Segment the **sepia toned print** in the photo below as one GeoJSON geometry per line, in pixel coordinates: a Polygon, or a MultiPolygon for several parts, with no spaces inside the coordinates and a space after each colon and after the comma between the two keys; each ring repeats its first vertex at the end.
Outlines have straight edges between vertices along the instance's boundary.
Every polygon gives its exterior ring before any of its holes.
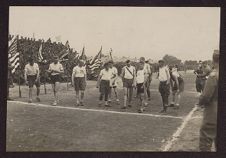
{"type": "Polygon", "coordinates": [[[220,8],[182,7],[178,8],[172,7],[40,7],[10,7],[9,12],[8,77],[7,128],[6,147],[7,151],[156,151],[216,151],[217,140],[216,135],[218,95],[220,19],[220,8]]]}

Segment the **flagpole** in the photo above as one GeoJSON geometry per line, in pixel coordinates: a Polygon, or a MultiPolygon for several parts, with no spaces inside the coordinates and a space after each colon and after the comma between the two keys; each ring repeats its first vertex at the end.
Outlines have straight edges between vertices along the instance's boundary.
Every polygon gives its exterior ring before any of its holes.
{"type": "Polygon", "coordinates": [[[47,94],[46,85],[46,77],[44,75],[44,90],[45,94],[47,94]]]}
{"type": "MultiPolygon", "coordinates": [[[[22,71],[21,66],[21,52],[19,52],[19,95],[20,99],[22,96],[20,84],[21,84],[21,78],[20,80],[22,71]]],[[[18,34],[16,38],[18,39],[18,34]]]]}
{"type": "MultiPolygon", "coordinates": [[[[45,94],[47,94],[46,85],[46,72],[44,72],[44,90],[45,94]]],[[[44,66],[43,65],[43,67],[44,67],[44,66]]]]}
{"type": "MultiPolygon", "coordinates": [[[[21,66],[20,64],[19,66],[19,82],[18,80],[19,84],[19,97],[21,98],[22,97],[20,84],[21,84],[21,79],[20,81],[21,75],[21,71],[22,73],[21,66]]],[[[20,61],[20,60],[19,59],[19,61],[20,61]]]]}

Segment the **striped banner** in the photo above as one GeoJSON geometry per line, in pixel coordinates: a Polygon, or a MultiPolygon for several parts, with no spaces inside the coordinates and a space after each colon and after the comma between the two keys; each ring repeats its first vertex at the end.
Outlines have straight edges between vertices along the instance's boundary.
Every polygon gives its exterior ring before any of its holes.
{"type": "Polygon", "coordinates": [[[14,37],[10,40],[9,41],[8,57],[11,65],[12,67],[12,73],[14,73],[19,66],[20,65],[19,60],[19,52],[17,52],[17,46],[18,36],[12,36],[14,37]]]}

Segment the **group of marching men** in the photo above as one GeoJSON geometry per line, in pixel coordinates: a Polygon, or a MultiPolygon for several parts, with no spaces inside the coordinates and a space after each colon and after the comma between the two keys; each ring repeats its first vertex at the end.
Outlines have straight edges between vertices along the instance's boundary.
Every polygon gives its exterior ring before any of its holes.
{"type": "MultiPolygon", "coordinates": [[[[152,70],[150,65],[147,60],[146,62],[144,57],[141,57],[138,63],[138,69],[131,65],[131,61],[127,59],[126,64],[122,69],[120,76],[123,82],[124,98],[123,104],[121,108],[125,109],[132,106],[133,91],[136,89],[136,96],[139,100],[138,112],[142,113],[145,109],[145,107],[149,104],[146,102],[151,100],[150,95],[150,84],[152,80],[152,70]]],[[[172,106],[178,109],[180,101],[180,95],[184,88],[184,81],[181,75],[178,71],[177,65],[171,66],[166,65],[163,60],[159,60],[159,69],[157,77],[159,80],[159,91],[161,95],[162,99],[163,109],[159,112],[166,113],[167,107],[172,106]],[[169,103],[170,87],[172,91],[172,101],[170,105],[169,103]]],[[[96,87],[99,88],[100,95],[99,98],[99,105],[101,106],[103,99],[106,107],[112,106],[111,105],[112,92],[114,92],[117,104],[119,104],[119,99],[117,90],[118,82],[118,71],[114,64],[112,60],[108,61],[103,64],[103,69],[101,70],[98,78],[96,87]]],[[[84,93],[86,88],[87,78],[85,62],[83,60],[79,60],[78,65],[74,67],[72,72],[71,79],[72,86],[74,87],[76,94],[76,106],[84,106],[84,93]]],[[[24,76],[26,84],[29,86],[29,103],[33,102],[32,101],[32,89],[35,84],[37,88],[37,95],[36,100],[40,103],[39,93],[40,95],[40,78],[39,73],[40,73],[38,64],[33,61],[35,60],[31,57],[28,61],[28,63],[25,67],[24,76]]],[[[59,101],[58,91],[60,86],[61,74],[65,72],[62,65],[59,61],[59,57],[55,56],[53,62],[49,65],[49,69],[46,71],[49,73],[54,96],[53,106],[57,105],[59,101]]]]}
{"type": "MultiPolygon", "coordinates": [[[[216,143],[217,116],[218,96],[219,59],[219,50],[214,50],[212,61],[213,66],[212,71],[205,62],[200,64],[197,70],[193,71],[196,75],[196,89],[199,93],[199,102],[197,105],[204,107],[203,118],[202,124],[200,130],[200,138],[199,145],[200,151],[210,151],[214,141],[216,143]]],[[[144,57],[141,57],[137,71],[128,59],[126,65],[122,69],[121,77],[123,82],[124,94],[124,102],[122,108],[124,109],[131,106],[133,91],[136,86],[137,96],[140,101],[138,112],[143,112],[147,104],[146,100],[150,100],[150,85],[152,78],[152,72],[149,64],[144,57]]],[[[170,106],[179,107],[181,93],[184,89],[184,80],[177,70],[177,66],[167,66],[163,60],[159,60],[159,69],[157,77],[159,80],[159,91],[162,97],[163,109],[159,112],[165,113],[168,107],[170,106]],[[169,103],[170,87],[171,87],[173,97],[172,102],[169,106],[169,103]]],[[[99,88],[100,93],[99,102],[100,106],[104,97],[105,106],[111,106],[111,92],[114,90],[117,103],[119,103],[117,88],[118,71],[113,65],[113,61],[105,63],[99,75],[96,87],[99,88]]],[[[86,70],[84,61],[80,60],[77,66],[74,66],[71,80],[76,92],[76,104],[83,106],[84,93],[86,86],[86,70]]],[[[40,102],[39,94],[40,90],[39,68],[37,63],[34,63],[33,58],[30,58],[27,65],[25,67],[25,74],[24,74],[26,83],[29,87],[29,103],[32,103],[32,89],[35,84],[37,88],[37,101],[40,102]]],[[[61,75],[64,71],[63,67],[59,62],[58,57],[54,57],[54,61],[49,66],[48,72],[49,72],[54,95],[54,100],[53,105],[57,105],[58,101],[58,92],[61,75]]]]}

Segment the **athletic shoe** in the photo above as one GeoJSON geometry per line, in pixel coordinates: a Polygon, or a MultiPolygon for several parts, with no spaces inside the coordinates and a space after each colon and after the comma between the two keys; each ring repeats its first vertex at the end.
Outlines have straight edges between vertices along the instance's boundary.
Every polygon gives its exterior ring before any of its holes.
{"type": "Polygon", "coordinates": [[[151,98],[149,96],[148,101],[151,101],[151,98]]]}
{"type": "Polygon", "coordinates": [[[106,101],[105,104],[106,107],[110,107],[110,104],[109,106],[108,101],[106,101]]]}
{"type": "Polygon", "coordinates": [[[126,109],[126,106],[122,106],[124,107],[121,107],[121,109],[126,109]]]}
{"type": "Polygon", "coordinates": [[[80,106],[84,106],[84,103],[82,102],[80,102],[80,106]]]}
{"type": "Polygon", "coordinates": [[[54,101],[52,105],[55,106],[57,105],[57,101],[54,101]]]}
{"type": "Polygon", "coordinates": [[[169,106],[170,107],[174,107],[175,105],[176,104],[172,102],[169,106]]]}
{"type": "Polygon", "coordinates": [[[142,108],[138,110],[138,113],[143,113],[144,112],[144,108],[143,110],[142,108]]]}
{"type": "Polygon", "coordinates": [[[28,103],[32,103],[32,99],[29,99],[28,103]]]}
{"type": "Polygon", "coordinates": [[[113,101],[110,99],[107,101],[110,103],[113,101]]]}
{"type": "Polygon", "coordinates": [[[180,105],[179,107],[179,104],[176,104],[174,107],[174,109],[179,109],[180,105]]]}
{"type": "Polygon", "coordinates": [[[37,102],[40,102],[41,101],[39,97],[36,97],[37,102]]]}
{"type": "Polygon", "coordinates": [[[130,107],[131,109],[132,106],[130,102],[128,105],[128,107],[130,107]]]}
{"type": "Polygon", "coordinates": [[[162,109],[159,113],[166,113],[166,109],[162,109]]]}
{"type": "Polygon", "coordinates": [[[117,105],[121,104],[120,103],[119,99],[116,99],[117,105]]]}
{"type": "Polygon", "coordinates": [[[199,98],[201,94],[202,93],[198,92],[196,97],[199,98]]]}
{"type": "Polygon", "coordinates": [[[102,101],[99,101],[98,105],[101,106],[102,105],[102,101]]]}

